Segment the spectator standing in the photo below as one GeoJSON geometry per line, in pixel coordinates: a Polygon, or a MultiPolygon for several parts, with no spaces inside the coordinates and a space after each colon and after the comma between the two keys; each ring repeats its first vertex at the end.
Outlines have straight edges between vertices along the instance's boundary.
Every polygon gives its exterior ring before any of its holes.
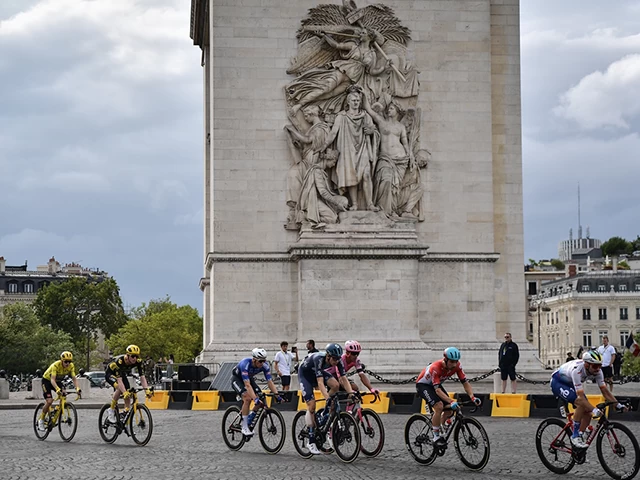
{"type": "Polygon", "coordinates": [[[315,348],[315,341],[311,339],[309,339],[306,344],[306,347],[308,351],[307,355],[319,352],[319,350],[315,348]]]}
{"type": "Polygon", "coordinates": [[[515,368],[519,358],[519,350],[517,345],[514,341],[513,343],[511,334],[508,331],[504,336],[505,341],[501,345],[498,355],[499,359],[499,366],[501,371],[502,387],[502,393],[505,394],[507,382],[507,377],[509,377],[511,381],[511,388],[512,394],[515,394],[517,385],[516,380],[516,372],[515,368]]]}
{"type": "Polygon", "coordinates": [[[145,360],[144,363],[144,369],[146,378],[147,378],[152,384],[156,382],[154,380],[155,368],[155,363],[152,359],[150,355],[147,355],[145,360]]]}
{"type": "Polygon", "coordinates": [[[174,355],[170,353],[167,363],[167,377],[169,380],[173,380],[173,371],[174,359],[174,355]]]}
{"type": "Polygon", "coordinates": [[[621,376],[621,368],[623,356],[619,353],[617,349],[616,348],[615,354],[615,358],[613,362],[614,378],[619,380],[621,376]]]}
{"type": "Polygon", "coordinates": [[[297,347],[293,347],[291,352],[288,351],[288,341],[282,341],[280,345],[281,351],[277,352],[274,359],[273,373],[280,376],[283,390],[287,392],[290,388],[291,378],[291,371],[294,359],[297,363],[299,361],[297,351],[297,347]]]}
{"type": "Polygon", "coordinates": [[[574,356],[573,356],[572,352],[567,352],[567,357],[565,361],[565,363],[575,360],[574,356]]]}
{"type": "Polygon", "coordinates": [[[606,334],[603,338],[603,344],[596,350],[602,355],[602,370],[604,378],[605,383],[609,385],[609,389],[612,393],[613,389],[613,363],[616,357],[616,351],[614,347],[609,344],[609,340],[606,334]]]}

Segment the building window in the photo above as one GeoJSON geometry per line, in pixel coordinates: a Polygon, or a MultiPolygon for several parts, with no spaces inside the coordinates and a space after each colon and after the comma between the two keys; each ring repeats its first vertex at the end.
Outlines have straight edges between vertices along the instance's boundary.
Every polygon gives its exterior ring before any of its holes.
{"type": "Polygon", "coordinates": [[[583,331],[583,340],[582,342],[584,347],[591,347],[592,345],[591,331],[583,331]]]}
{"type": "Polygon", "coordinates": [[[628,320],[628,308],[626,307],[620,307],[620,320],[628,320]]]}
{"type": "Polygon", "coordinates": [[[603,343],[603,337],[608,335],[608,331],[606,330],[599,330],[598,333],[599,340],[597,341],[599,342],[598,345],[602,345],[603,343]]]}
{"type": "Polygon", "coordinates": [[[591,320],[591,315],[590,308],[583,308],[582,311],[582,319],[585,320],[591,320]]]}
{"type": "Polygon", "coordinates": [[[636,320],[640,320],[640,307],[636,307],[636,320]]]}
{"type": "Polygon", "coordinates": [[[551,314],[547,313],[547,325],[550,325],[550,315],[551,314]]]}
{"type": "Polygon", "coordinates": [[[8,286],[8,292],[11,293],[17,293],[18,291],[18,287],[17,283],[9,283],[8,286]]]}
{"type": "Polygon", "coordinates": [[[528,294],[531,295],[537,295],[537,282],[528,282],[528,294]]]}
{"type": "Polygon", "coordinates": [[[24,291],[24,293],[27,293],[32,294],[34,291],[34,285],[31,283],[26,283],[23,285],[24,291]]]}
{"type": "Polygon", "coordinates": [[[606,292],[606,285],[602,284],[599,284],[598,287],[598,291],[601,292],[606,292]]]}
{"type": "Polygon", "coordinates": [[[627,285],[625,284],[620,284],[618,290],[621,291],[627,291],[627,285]]]}
{"type": "Polygon", "coordinates": [[[599,308],[599,320],[607,320],[607,309],[605,308],[599,308]]]}
{"type": "Polygon", "coordinates": [[[629,337],[629,331],[627,330],[620,330],[620,345],[624,347],[626,344],[626,342],[629,337]]]}
{"type": "Polygon", "coordinates": [[[568,322],[569,320],[568,310],[569,309],[565,310],[565,322],[568,322]]]}
{"type": "Polygon", "coordinates": [[[589,292],[590,290],[590,289],[589,285],[582,285],[582,291],[585,292],[589,292]]]}
{"type": "Polygon", "coordinates": [[[640,284],[635,284],[635,289],[636,291],[640,291],[640,284]]]}

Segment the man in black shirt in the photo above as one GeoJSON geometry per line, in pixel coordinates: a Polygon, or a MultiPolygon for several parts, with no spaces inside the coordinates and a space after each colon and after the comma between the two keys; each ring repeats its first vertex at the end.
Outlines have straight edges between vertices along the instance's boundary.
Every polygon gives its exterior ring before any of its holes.
{"type": "Polygon", "coordinates": [[[513,343],[511,334],[508,331],[504,336],[505,341],[501,345],[498,355],[499,361],[499,366],[501,371],[502,387],[502,393],[505,393],[507,382],[507,377],[509,377],[511,381],[511,386],[512,394],[516,394],[516,374],[515,367],[519,359],[519,350],[517,345],[514,341],[513,343]]]}
{"type": "Polygon", "coordinates": [[[319,350],[315,348],[315,341],[311,339],[309,341],[308,339],[306,346],[308,351],[308,355],[314,353],[319,352],[319,350]]]}

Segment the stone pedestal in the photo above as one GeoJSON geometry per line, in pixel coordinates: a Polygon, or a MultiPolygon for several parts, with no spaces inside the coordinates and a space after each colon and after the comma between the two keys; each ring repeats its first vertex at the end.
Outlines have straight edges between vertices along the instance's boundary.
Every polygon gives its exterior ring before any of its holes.
{"type": "Polygon", "coordinates": [[[4,379],[0,379],[0,399],[9,399],[9,383],[6,379],[2,378],[4,379]]]}

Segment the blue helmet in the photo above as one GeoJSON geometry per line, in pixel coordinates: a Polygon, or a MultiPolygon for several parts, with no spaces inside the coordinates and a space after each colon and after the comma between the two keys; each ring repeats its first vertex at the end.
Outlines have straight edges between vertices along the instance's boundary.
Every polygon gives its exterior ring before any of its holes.
{"type": "Polygon", "coordinates": [[[444,357],[447,359],[454,361],[459,361],[461,357],[460,351],[455,347],[449,347],[444,350],[444,357]]]}
{"type": "Polygon", "coordinates": [[[342,348],[339,344],[333,343],[328,343],[325,349],[327,354],[330,356],[336,357],[340,357],[343,353],[343,349],[342,348]]]}

